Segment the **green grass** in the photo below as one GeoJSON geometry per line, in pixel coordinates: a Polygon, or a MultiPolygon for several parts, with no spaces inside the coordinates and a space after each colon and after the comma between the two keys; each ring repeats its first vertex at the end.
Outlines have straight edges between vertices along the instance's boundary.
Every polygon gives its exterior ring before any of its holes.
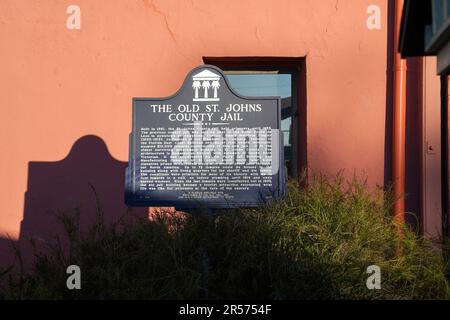
{"type": "Polygon", "coordinates": [[[288,197],[264,207],[223,214],[210,218],[200,215],[184,217],[162,216],[154,221],[133,220],[106,227],[100,220],[85,234],[81,235],[78,226],[78,213],[61,217],[69,238],[69,250],[64,250],[62,242],[38,253],[31,273],[26,275],[11,271],[3,273],[3,297],[10,299],[255,299],[450,299],[449,283],[445,275],[447,267],[441,250],[428,241],[407,228],[402,229],[403,237],[399,237],[395,223],[389,214],[391,201],[389,194],[379,191],[369,191],[363,179],[345,181],[340,174],[332,180],[318,174],[310,182],[308,188],[299,188],[298,184],[290,183],[288,197]],[[71,264],[80,265],[82,273],[82,290],[66,290],[66,267],[71,264]],[[381,290],[368,290],[366,286],[366,267],[377,264],[381,269],[381,290]],[[403,255],[396,254],[401,246],[403,255]]]}

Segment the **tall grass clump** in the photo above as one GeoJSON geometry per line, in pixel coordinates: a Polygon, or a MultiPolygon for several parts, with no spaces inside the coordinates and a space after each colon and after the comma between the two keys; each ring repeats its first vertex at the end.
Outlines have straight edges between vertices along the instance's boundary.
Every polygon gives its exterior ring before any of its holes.
{"type": "Polygon", "coordinates": [[[222,216],[214,234],[217,240],[212,242],[217,247],[209,250],[220,255],[215,258],[216,291],[219,297],[234,298],[315,299],[441,299],[450,297],[449,284],[445,274],[446,263],[443,259],[441,250],[433,245],[431,241],[421,237],[407,227],[398,226],[390,213],[392,201],[390,194],[377,190],[369,191],[365,180],[355,178],[347,182],[341,173],[331,180],[319,174],[312,178],[307,188],[300,188],[298,183],[290,182],[288,197],[265,207],[243,211],[236,215],[222,216]],[[381,269],[381,290],[368,290],[366,283],[368,277],[367,266],[376,265],[381,269]]]}
{"type": "Polygon", "coordinates": [[[85,235],[79,231],[78,215],[63,215],[62,221],[67,231],[69,246],[65,245],[65,241],[59,239],[46,248],[36,249],[32,271],[28,274],[10,274],[4,282],[6,282],[5,297],[12,299],[174,299],[196,298],[199,275],[197,268],[198,259],[196,249],[199,235],[189,230],[193,225],[189,224],[183,226],[184,232],[177,230],[182,222],[178,217],[161,216],[152,222],[142,219],[127,220],[111,226],[105,226],[101,220],[94,224],[85,235]],[[81,290],[68,290],[66,284],[67,277],[66,268],[71,265],[78,265],[81,270],[81,290]]]}
{"type": "Polygon", "coordinates": [[[390,214],[392,200],[388,192],[369,189],[363,179],[346,180],[340,174],[331,179],[319,174],[306,181],[289,183],[289,192],[285,198],[258,208],[237,210],[208,217],[202,214],[187,214],[183,217],[170,213],[162,214],[152,221],[140,220],[107,226],[99,220],[85,235],[79,231],[76,214],[62,219],[66,228],[70,245],[68,250],[57,244],[37,254],[32,271],[25,275],[12,272],[3,273],[3,297],[14,299],[254,299],[450,299],[449,284],[445,274],[447,266],[443,246],[438,247],[408,228],[397,225],[390,214]],[[71,264],[80,265],[82,272],[82,289],[70,291],[66,287],[66,267],[71,264]],[[381,268],[381,290],[369,290],[366,285],[367,268],[375,264],[381,268]]]}

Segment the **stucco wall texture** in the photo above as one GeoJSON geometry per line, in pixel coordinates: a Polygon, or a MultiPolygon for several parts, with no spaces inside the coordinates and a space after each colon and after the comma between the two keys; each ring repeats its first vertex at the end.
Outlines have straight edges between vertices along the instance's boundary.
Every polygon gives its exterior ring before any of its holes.
{"type": "Polygon", "coordinates": [[[332,174],[343,168],[349,175],[366,173],[371,185],[384,184],[387,59],[387,0],[230,0],[226,1],[136,0],[1,0],[0,11],[0,237],[18,239],[24,214],[35,214],[78,207],[82,210],[96,206],[96,198],[91,191],[93,185],[101,205],[126,211],[121,195],[116,199],[107,198],[112,192],[123,193],[123,179],[101,182],[109,173],[103,170],[106,162],[117,163],[119,173],[123,172],[128,156],[128,139],[131,128],[131,97],[167,97],[178,89],[190,69],[203,63],[202,57],[306,57],[307,73],[307,165],[314,170],[332,174]],[[66,8],[73,3],[81,8],[81,29],[68,30],[66,8]],[[381,10],[381,29],[369,30],[366,25],[369,5],[378,5],[381,10]]]}

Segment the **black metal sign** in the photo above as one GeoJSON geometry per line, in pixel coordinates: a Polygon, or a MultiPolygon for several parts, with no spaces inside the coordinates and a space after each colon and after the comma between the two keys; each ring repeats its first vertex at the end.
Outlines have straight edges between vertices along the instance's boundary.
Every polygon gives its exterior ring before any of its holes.
{"type": "Polygon", "coordinates": [[[281,196],[286,189],[282,136],[280,132],[280,97],[242,97],[232,90],[223,72],[215,66],[205,65],[196,68],[190,72],[181,88],[175,95],[165,98],[133,98],[133,113],[129,165],[126,172],[126,189],[125,200],[128,206],[173,206],[181,209],[202,208],[229,208],[255,206],[281,196]]]}

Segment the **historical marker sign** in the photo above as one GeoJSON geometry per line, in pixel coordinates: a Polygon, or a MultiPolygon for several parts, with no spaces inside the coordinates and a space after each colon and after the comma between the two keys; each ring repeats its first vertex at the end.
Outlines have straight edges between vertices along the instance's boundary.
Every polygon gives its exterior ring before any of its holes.
{"type": "Polygon", "coordinates": [[[185,80],[181,89],[173,96],[166,98],[133,98],[133,109],[132,132],[130,136],[130,157],[126,175],[126,203],[130,206],[174,206],[181,209],[204,207],[209,208],[227,208],[255,206],[280,196],[285,192],[285,177],[282,136],[280,132],[280,97],[261,97],[253,98],[240,96],[231,89],[222,71],[214,66],[205,65],[193,69],[185,80]]]}

